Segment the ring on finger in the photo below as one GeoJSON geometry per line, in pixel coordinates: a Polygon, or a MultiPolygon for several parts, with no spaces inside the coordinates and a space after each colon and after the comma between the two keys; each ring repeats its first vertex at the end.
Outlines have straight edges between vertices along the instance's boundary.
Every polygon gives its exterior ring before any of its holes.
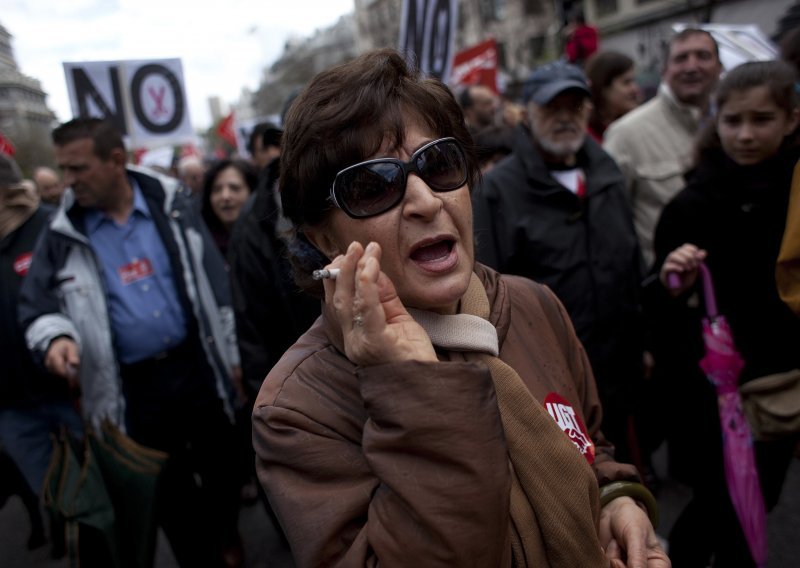
{"type": "Polygon", "coordinates": [[[355,314],[354,313],[353,319],[352,321],[354,326],[359,327],[364,326],[364,321],[363,316],[360,312],[355,314]]]}

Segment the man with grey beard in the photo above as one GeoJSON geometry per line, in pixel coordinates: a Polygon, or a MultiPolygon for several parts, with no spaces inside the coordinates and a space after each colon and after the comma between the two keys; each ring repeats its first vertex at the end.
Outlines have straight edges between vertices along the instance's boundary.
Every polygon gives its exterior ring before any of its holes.
{"type": "Polygon", "coordinates": [[[585,76],[580,68],[558,61],[536,69],[527,82],[524,93],[530,119],[528,125],[518,126],[513,153],[487,174],[473,196],[477,260],[500,271],[533,279],[550,287],[564,305],[591,361],[603,406],[603,432],[617,447],[617,460],[634,462],[637,455],[631,417],[638,401],[643,375],[642,323],[639,314],[639,287],[641,276],[641,256],[621,172],[609,155],[586,133],[591,110],[590,93],[585,76]]]}

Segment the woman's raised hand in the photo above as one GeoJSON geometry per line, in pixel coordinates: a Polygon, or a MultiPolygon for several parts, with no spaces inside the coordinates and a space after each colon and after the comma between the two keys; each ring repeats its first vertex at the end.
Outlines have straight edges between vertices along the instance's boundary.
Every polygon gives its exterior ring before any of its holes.
{"type": "Polygon", "coordinates": [[[705,250],[699,248],[693,244],[687,243],[673,250],[666,258],[661,268],[659,275],[660,280],[665,287],[674,296],[678,296],[693,286],[698,276],[699,264],[705,259],[707,254],[705,250]],[[672,283],[670,275],[675,275],[676,281],[672,283]]]}
{"type": "Polygon", "coordinates": [[[380,268],[381,248],[376,242],[369,243],[365,250],[359,242],[352,242],[348,248],[346,254],[338,257],[327,267],[341,269],[336,279],[324,281],[326,301],[334,310],[342,329],[346,355],[352,362],[363,366],[409,360],[436,361],[437,357],[427,333],[408,313],[397,294],[394,284],[380,268]]]}

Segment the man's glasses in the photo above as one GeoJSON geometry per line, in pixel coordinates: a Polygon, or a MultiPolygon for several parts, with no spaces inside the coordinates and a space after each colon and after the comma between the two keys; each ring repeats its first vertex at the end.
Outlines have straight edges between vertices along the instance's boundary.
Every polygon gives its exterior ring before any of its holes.
{"type": "Polygon", "coordinates": [[[418,149],[407,163],[395,158],[380,158],[359,163],[341,170],[336,176],[330,190],[330,200],[352,218],[365,218],[381,214],[389,210],[401,202],[405,194],[408,174],[415,173],[433,190],[439,192],[451,191],[460,188],[466,183],[468,175],[464,151],[456,139],[448,137],[433,141],[418,149]]]}

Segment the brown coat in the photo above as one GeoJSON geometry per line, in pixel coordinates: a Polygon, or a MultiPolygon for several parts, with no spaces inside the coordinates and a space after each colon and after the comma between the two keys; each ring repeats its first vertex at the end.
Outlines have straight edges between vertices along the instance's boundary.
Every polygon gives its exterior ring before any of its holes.
{"type": "MultiPolygon", "coordinates": [[[[286,533],[298,566],[404,566],[511,566],[508,535],[510,478],[506,445],[491,377],[486,366],[461,360],[357,367],[344,357],[340,336],[323,315],[269,373],[260,391],[254,410],[254,437],[259,478],[286,533]]],[[[548,289],[523,278],[503,276],[478,264],[476,272],[485,285],[492,308],[490,319],[498,329],[501,359],[513,367],[540,402],[554,391],[573,405],[598,448],[594,468],[601,485],[609,480],[635,479],[635,469],[614,462],[609,447],[598,430],[602,415],[594,382],[586,357],[562,306],[548,289]]]]}

